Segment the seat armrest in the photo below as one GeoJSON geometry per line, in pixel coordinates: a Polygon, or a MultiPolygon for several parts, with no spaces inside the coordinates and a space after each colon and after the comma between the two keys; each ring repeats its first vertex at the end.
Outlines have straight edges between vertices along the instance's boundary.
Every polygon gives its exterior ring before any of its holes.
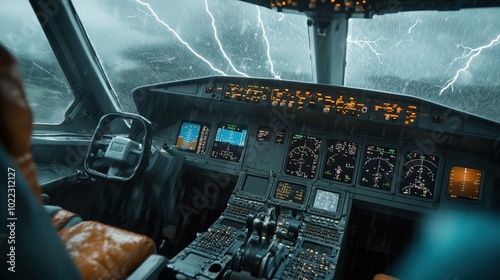
{"type": "Polygon", "coordinates": [[[158,279],[160,274],[166,267],[168,260],[164,257],[160,255],[151,255],[126,279],[131,280],[143,280],[158,279]]]}

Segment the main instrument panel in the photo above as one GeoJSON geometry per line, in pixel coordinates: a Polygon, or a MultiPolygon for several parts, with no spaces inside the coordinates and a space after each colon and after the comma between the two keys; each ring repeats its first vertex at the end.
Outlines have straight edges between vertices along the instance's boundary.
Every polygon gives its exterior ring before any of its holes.
{"type": "Polygon", "coordinates": [[[360,200],[421,213],[431,213],[451,208],[474,209],[486,207],[495,175],[489,162],[489,148],[500,133],[500,126],[423,100],[407,96],[340,87],[262,79],[223,77],[209,77],[200,79],[151,86],[138,89],[133,92],[139,112],[158,126],[153,140],[159,145],[174,145],[184,155],[187,162],[199,168],[237,175],[239,179],[223,213],[207,232],[202,234],[168,264],[170,269],[188,277],[204,276],[208,279],[217,279],[226,271],[238,272],[252,266],[252,261],[244,259],[252,252],[257,256],[264,250],[273,251],[274,262],[279,264],[272,273],[278,278],[332,279],[335,272],[352,201],[360,200]],[[247,266],[235,266],[234,257],[247,266]],[[275,221],[275,231],[270,223],[271,219],[275,221]],[[261,243],[260,238],[274,241],[261,243]],[[273,231],[273,236],[264,235],[273,231]],[[467,126],[462,120],[467,118],[467,126]],[[213,240],[221,241],[213,245],[213,240]]]}

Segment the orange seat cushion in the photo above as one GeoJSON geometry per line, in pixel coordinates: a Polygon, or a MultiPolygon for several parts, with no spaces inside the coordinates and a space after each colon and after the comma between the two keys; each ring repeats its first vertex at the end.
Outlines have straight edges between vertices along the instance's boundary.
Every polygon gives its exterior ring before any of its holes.
{"type": "Polygon", "coordinates": [[[52,225],[56,228],[57,231],[61,230],[68,222],[71,218],[76,217],[78,215],[70,211],[64,210],[66,209],[61,209],[51,216],[51,221],[52,225]]]}
{"type": "Polygon", "coordinates": [[[154,243],[150,238],[145,236],[93,221],[84,221],[74,226],[60,230],[59,234],[63,241],[69,254],[78,268],[84,279],[123,279],[130,275],[139,265],[155,252],[154,243]]]}

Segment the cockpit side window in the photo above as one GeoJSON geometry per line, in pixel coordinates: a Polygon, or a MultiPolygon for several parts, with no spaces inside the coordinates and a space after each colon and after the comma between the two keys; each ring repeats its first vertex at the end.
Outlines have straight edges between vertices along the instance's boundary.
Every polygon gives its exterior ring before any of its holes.
{"type": "Polygon", "coordinates": [[[41,124],[58,124],[63,122],[65,117],[66,112],[75,99],[73,92],[64,74],[37,18],[33,10],[28,1],[7,0],[2,2],[4,8],[0,9],[0,43],[8,49],[17,59],[20,65],[29,104],[33,111],[34,115],[33,123],[41,124]]]}

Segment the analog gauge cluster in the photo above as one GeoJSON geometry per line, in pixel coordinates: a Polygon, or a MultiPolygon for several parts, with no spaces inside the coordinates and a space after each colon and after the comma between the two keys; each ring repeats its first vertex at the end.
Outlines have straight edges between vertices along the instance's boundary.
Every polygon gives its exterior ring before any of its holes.
{"type": "Polygon", "coordinates": [[[317,137],[300,134],[294,134],[291,140],[285,166],[285,173],[287,174],[309,179],[314,178],[317,168],[321,144],[321,140],[317,137]]]}
{"type": "Polygon", "coordinates": [[[405,155],[402,179],[400,187],[400,191],[402,194],[427,198],[432,198],[435,193],[436,179],[438,171],[439,157],[432,155],[428,155],[417,152],[407,152],[405,155]]]}

